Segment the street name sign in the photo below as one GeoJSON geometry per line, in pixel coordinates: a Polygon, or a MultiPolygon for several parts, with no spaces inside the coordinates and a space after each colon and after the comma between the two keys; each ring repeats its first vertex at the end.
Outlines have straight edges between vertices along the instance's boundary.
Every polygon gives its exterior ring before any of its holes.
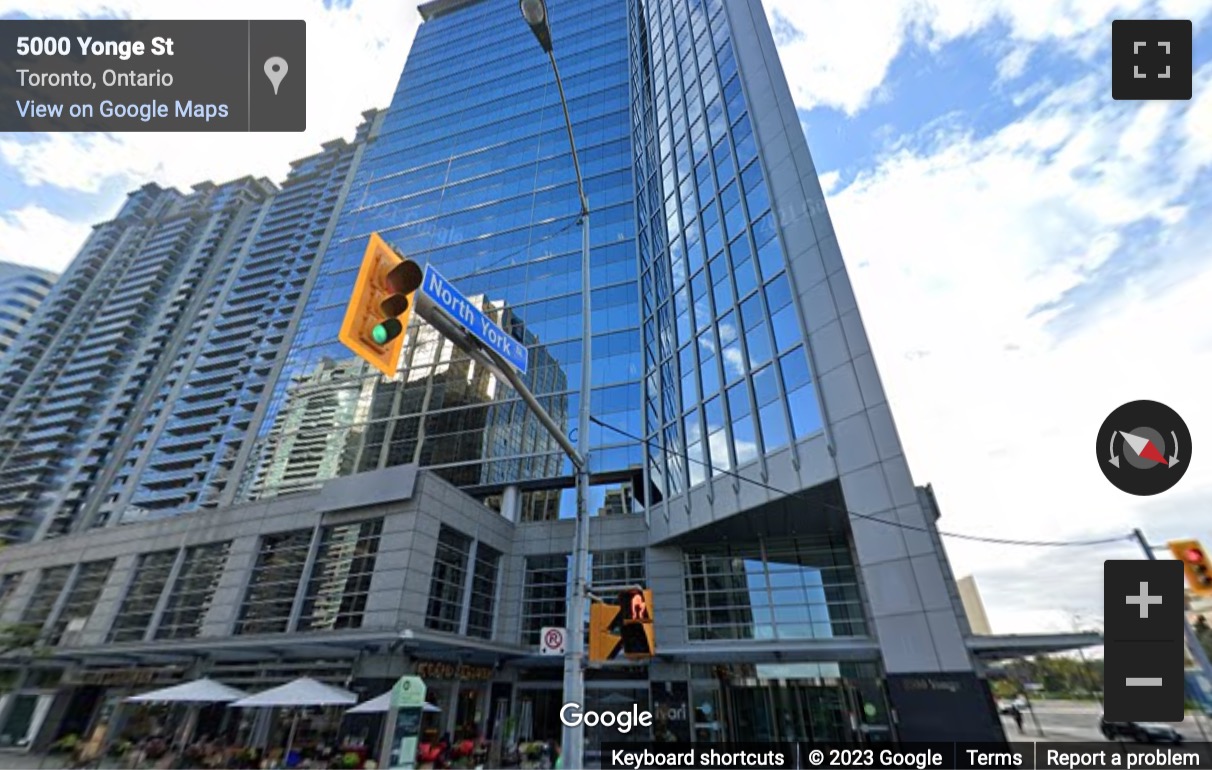
{"type": "Polygon", "coordinates": [[[472,303],[430,265],[426,265],[420,291],[445,313],[465,328],[479,341],[497,354],[522,374],[527,373],[528,361],[528,352],[525,346],[505,331],[472,303]]]}

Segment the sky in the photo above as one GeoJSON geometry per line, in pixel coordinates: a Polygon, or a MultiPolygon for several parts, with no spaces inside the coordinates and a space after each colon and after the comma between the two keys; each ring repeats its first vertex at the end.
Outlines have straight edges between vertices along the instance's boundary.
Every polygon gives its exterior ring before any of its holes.
{"type": "MultiPolygon", "coordinates": [[[[934,486],[946,532],[1017,539],[1072,540],[1124,535],[1123,543],[1104,547],[1009,547],[945,538],[956,575],[975,574],[996,632],[1069,630],[1101,614],[1103,559],[1141,557],[1125,536],[1139,526],[1156,542],[1191,535],[1212,543],[1212,468],[1200,453],[1212,424],[1212,0],[765,0],[765,5],[915,480],[934,486]],[[1160,400],[1180,412],[1194,436],[1195,458],[1177,487],[1152,499],[1129,496],[1106,483],[1093,450],[1097,429],[1115,406],[1138,399],[1160,400]],[[1186,18],[1195,22],[1194,98],[1184,102],[1114,102],[1110,93],[1110,30],[1116,18],[1186,18]]],[[[309,26],[308,131],[294,134],[0,134],[0,258],[60,270],[69,263],[93,223],[112,217],[126,192],[150,181],[185,189],[199,181],[262,175],[282,180],[292,159],[315,153],[325,140],[351,136],[363,110],[388,105],[420,18],[413,3],[390,0],[38,0],[38,17],[228,18],[304,18],[309,26]]],[[[32,13],[30,1],[0,0],[0,19],[32,13]]]]}

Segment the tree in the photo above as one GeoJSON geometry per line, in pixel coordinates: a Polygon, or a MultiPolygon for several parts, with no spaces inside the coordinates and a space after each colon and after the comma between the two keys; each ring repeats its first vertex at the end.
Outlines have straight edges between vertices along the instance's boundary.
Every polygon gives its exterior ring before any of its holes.
{"type": "Polygon", "coordinates": [[[41,629],[38,624],[22,623],[0,624],[0,655],[33,646],[38,639],[41,629]]]}

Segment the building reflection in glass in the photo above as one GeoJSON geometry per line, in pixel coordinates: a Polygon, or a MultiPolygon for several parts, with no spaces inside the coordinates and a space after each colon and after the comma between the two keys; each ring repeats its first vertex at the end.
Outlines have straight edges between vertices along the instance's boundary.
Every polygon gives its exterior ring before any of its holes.
{"type": "MultiPolygon", "coordinates": [[[[330,478],[416,462],[461,487],[495,486],[533,479],[546,479],[569,474],[561,448],[511,389],[424,322],[415,318],[401,356],[401,370],[394,378],[384,378],[356,357],[325,359],[310,371],[293,376],[268,433],[258,443],[259,460],[250,464],[244,497],[258,499],[316,488],[330,478]]],[[[530,347],[527,383],[557,424],[567,424],[570,412],[567,375],[564,367],[509,308],[482,295],[468,298],[487,315],[530,347]]]]}
{"type": "Polygon", "coordinates": [[[843,539],[822,536],[765,538],[747,544],[689,547],[684,551],[689,638],[693,640],[744,639],[799,639],[862,636],[867,633],[852,558],[843,539]]]}

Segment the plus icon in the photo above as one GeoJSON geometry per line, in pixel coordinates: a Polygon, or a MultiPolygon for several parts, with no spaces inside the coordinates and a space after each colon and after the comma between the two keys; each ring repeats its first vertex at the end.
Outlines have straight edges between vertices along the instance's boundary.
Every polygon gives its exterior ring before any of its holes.
{"type": "Polygon", "coordinates": [[[1187,100],[1191,98],[1193,65],[1192,52],[1192,23],[1186,20],[1115,20],[1112,24],[1112,97],[1117,100],[1187,100]]]}
{"type": "Polygon", "coordinates": [[[1140,582],[1140,595],[1136,596],[1127,596],[1127,604],[1135,604],[1139,606],[1139,617],[1146,620],[1149,616],[1149,606],[1154,604],[1161,605],[1163,600],[1160,595],[1150,596],[1148,592],[1148,582],[1140,582]]]}

